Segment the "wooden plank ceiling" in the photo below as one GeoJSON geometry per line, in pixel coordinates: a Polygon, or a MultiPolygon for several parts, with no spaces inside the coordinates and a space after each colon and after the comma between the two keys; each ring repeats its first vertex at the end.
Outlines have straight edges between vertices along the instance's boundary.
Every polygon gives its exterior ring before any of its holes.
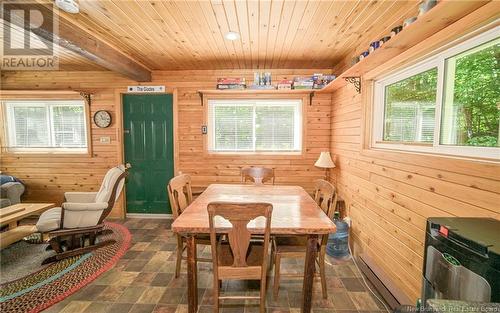
{"type": "MultiPolygon", "coordinates": [[[[80,13],[75,15],[63,13],[64,17],[118,49],[151,70],[205,69],[284,68],[330,68],[342,60],[355,55],[372,41],[387,35],[392,27],[402,24],[403,19],[417,15],[419,0],[381,0],[377,1],[355,0],[342,1],[296,0],[276,0],[268,1],[240,0],[164,1],[80,0],[80,13]],[[240,33],[241,39],[229,42],[223,35],[230,30],[240,33]]],[[[77,64],[81,70],[91,68],[96,65],[85,65],[81,57],[65,51],[61,58],[62,69],[68,64],[77,64]]]]}

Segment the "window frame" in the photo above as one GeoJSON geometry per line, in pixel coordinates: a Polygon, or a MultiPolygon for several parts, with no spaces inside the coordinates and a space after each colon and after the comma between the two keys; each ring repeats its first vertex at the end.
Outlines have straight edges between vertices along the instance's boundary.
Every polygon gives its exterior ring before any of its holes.
{"type": "Polygon", "coordinates": [[[499,38],[500,26],[469,39],[443,51],[433,55],[411,66],[406,67],[395,72],[375,80],[373,86],[373,92],[374,110],[372,116],[372,126],[371,147],[392,150],[397,150],[413,152],[421,152],[433,154],[440,154],[463,157],[483,158],[492,159],[500,159],[500,147],[456,146],[441,144],[442,111],[444,104],[444,99],[446,78],[445,67],[447,59],[499,38]],[[437,87],[435,109],[435,122],[433,142],[428,144],[424,143],[384,141],[385,99],[385,90],[387,86],[410,77],[432,69],[437,67],[437,87]]]}
{"type": "Polygon", "coordinates": [[[38,154],[43,155],[50,154],[81,155],[91,155],[91,135],[90,112],[88,104],[83,99],[33,99],[9,98],[1,100],[4,129],[3,130],[5,146],[3,149],[5,153],[18,154],[38,154]],[[51,114],[54,106],[70,106],[73,105],[79,105],[83,106],[84,113],[85,137],[86,147],[81,148],[61,147],[19,147],[11,146],[15,133],[15,124],[10,125],[13,117],[13,112],[10,108],[14,107],[35,106],[47,108],[46,113],[48,116],[46,119],[47,123],[47,127],[50,131],[51,137],[51,141],[54,141],[54,127],[51,121],[51,114]],[[14,131],[8,131],[11,126],[14,131]]]}
{"type": "Polygon", "coordinates": [[[219,156],[223,157],[228,156],[239,156],[243,155],[248,156],[257,156],[262,155],[279,157],[283,156],[296,157],[303,157],[305,152],[306,126],[306,116],[307,112],[306,103],[306,97],[302,95],[298,96],[268,95],[251,94],[247,95],[218,95],[204,98],[203,104],[205,108],[204,113],[204,124],[207,128],[207,133],[203,135],[204,141],[204,154],[211,156],[219,156]],[[295,101],[299,102],[299,108],[298,113],[301,115],[298,117],[299,125],[299,129],[298,133],[300,137],[298,140],[299,147],[299,151],[255,151],[251,150],[247,151],[217,151],[212,149],[213,137],[213,121],[210,121],[210,101],[233,101],[239,103],[257,101],[295,101]]]}

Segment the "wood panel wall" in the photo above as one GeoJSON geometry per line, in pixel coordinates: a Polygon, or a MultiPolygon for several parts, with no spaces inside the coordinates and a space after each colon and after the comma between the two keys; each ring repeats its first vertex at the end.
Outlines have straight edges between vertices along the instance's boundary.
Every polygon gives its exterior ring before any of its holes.
{"type": "MultiPolygon", "coordinates": [[[[91,113],[104,109],[112,112],[113,123],[109,128],[101,129],[92,124],[92,156],[82,156],[76,157],[56,156],[2,155],[0,161],[0,170],[15,175],[26,181],[28,188],[25,200],[62,202],[64,191],[91,191],[97,189],[106,169],[118,163],[122,154],[121,130],[119,120],[120,92],[125,92],[127,85],[138,84],[110,72],[3,72],[2,77],[2,89],[75,90],[93,91],[91,113]],[[101,136],[111,136],[111,144],[103,144],[98,141],[101,136]]],[[[304,103],[307,113],[305,117],[307,121],[305,153],[301,156],[204,156],[201,126],[205,123],[203,119],[203,110],[197,90],[214,88],[217,76],[244,76],[249,81],[253,79],[253,70],[238,70],[236,71],[165,71],[153,73],[153,84],[161,84],[177,90],[179,163],[178,171],[192,175],[194,186],[206,186],[211,183],[227,183],[239,181],[239,167],[251,165],[273,167],[277,176],[276,183],[300,185],[311,191],[314,180],[323,177],[324,172],[313,165],[321,151],[328,150],[330,139],[330,94],[314,96],[312,104],[304,103]]],[[[309,75],[319,70],[273,70],[273,79],[284,79],[299,75],[309,75]]],[[[113,212],[113,216],[121,216],[123,211],[120,205],[113,212]]]]}
{"type": "Polygon", "coordinates": [[[367,99],[355,91],[353,85],[346,85],[332,93],[331,153],[336,157],[336,167],[332,178],[338,187],[341,197],[345,199],[352,222],[351,237],[355,254],[365,254],[387,276],[393,291],[401,301],[413,304],[420,296],[426,221],[428,217],[450,216],[489,217],[500,219],[500,163],[484,162],[408,153],[381,151],[363,149],[363,126],[365,122],[363,107],[367,105],[367,99]]]}
{"type": "MultiPolygon", "coordinates": [[[[407,66],[458,39],[463,40],[498,25],[498,21],[492,23],[491,14],[480,8],[440,31],[376,68],[367,69],[362,78],[362,93],[358,94],[352,85],[346,83],[332,93],[331,153],[335,155],[337,167],[334,175],[340,194],[346,201],[348,213],[352,219],[351,240],[355,254],[362,254],[398,299],[404,303],[413,304],[420,297],[426,223],[427,217],[488,217],[500,219],[500,162],[496,161],[402,152],[370,148],[370,125],[373,96],[372,92],[373,80],[396,69],[407,66]]],[[[494,12],[498,7],[487,5],[486,9],[494,12]]]]}

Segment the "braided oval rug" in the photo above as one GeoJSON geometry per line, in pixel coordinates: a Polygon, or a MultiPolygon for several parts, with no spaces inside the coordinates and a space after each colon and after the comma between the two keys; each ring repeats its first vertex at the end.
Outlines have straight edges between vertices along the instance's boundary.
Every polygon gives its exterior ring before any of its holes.
{"type": "Polygon", "coordinates": [[[13,267],[15,262],[22,263],[19,259],[15,259],[16,255],[22,255],[22,260],[26,260],[24,265],[19,265],[23,271],[23,277],[5,282],[3,278],[0,287],[0,312],[4,313],[11,312],[28,312],[32,313],[39,312],[62,300],[91,282],[114,265],[124,254],[130,246],[131,234],[127,228],[119,224],[106,222],[105,228],[113,231],[101,236],[102,240],[112,239],[117,240],[115,244],[106,246],[89,253],[55,262],[42,267],[41,262],[47,255],[41,255],[45,250],[46,244],[35,245],[24,242],[15,243],[16,247],[9,247],[1,252],[2,274],[8,275],[9,271],[14,272],[13,267]],[[30,258],[29,253],[34,253],[30,258]]]}

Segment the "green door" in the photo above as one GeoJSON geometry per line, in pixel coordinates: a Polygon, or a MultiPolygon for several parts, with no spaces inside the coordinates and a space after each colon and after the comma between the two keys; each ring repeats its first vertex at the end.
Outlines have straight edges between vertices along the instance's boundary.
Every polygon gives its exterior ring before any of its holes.
{"type": "Polygon", "coordinates": [[[173,99],[171,94],[163,94],[159,95],[123,95],[123,111],[125,146],[125,161],[131,165],[128,176],[126,186],[127,213],[145,213],[166,214],[171,213],[166,187],[169,181],[174,175],[173,130],[173,99]]]}

